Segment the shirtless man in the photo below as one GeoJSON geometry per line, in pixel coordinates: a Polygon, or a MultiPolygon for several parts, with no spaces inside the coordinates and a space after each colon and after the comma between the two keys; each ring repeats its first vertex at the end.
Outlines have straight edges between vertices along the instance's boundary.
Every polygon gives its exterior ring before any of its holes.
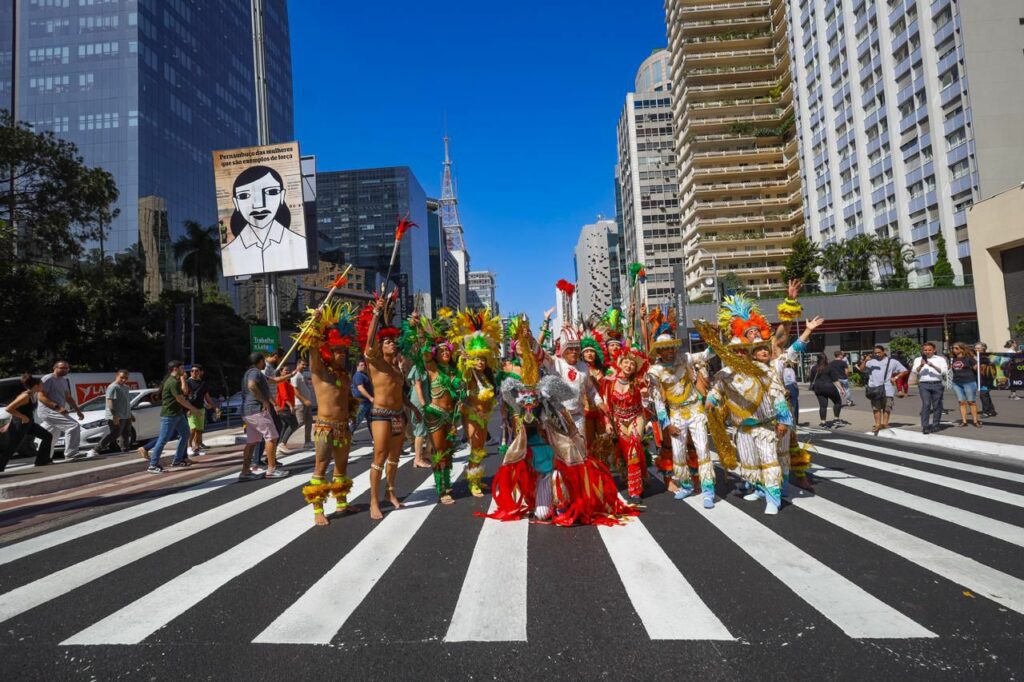
{"type": "Polygon", "coordinates": [[[334,496],[337,503],[336,512],[341,513],[349,510],[347,496],[353,481],[346,476],[351,440],[349,422],[351,391],[351,378],[346,368],[346,361],[351,338],[341,336],[334,328],[319,349],[311,349],[309,354],[312,383],[318,406],[318,413],[313,424],[313,436],[315,447],[315,463],[313,475],[309,484],[303,488],[304,497],[313,505],[315,525],[326,526],[329,522],[323,510],[323,503],[328,493],[334,496]],[[332,457],[335,465],[331,484],[325,481],[328,464],[332,457]]]}
{"type": "Polygon", "coordinates": [[[373,389],[373,405],[368,418],[374,445],[374,452],[370,475],[370,517],[376,521],[383,518],[378,499],[378,489],[385,463],[387,467],[386,479],[388,500],[396,510],[402,506],[394,492],[394,485],[405,436],[405,419],[404,410],[406,406],[418,413],[408,402],[404,394],[405,373],[400,362],[401,358],[396,342],[399,330],[393,327],[381,325],[387,298],[380,298],[375,303],[364,349],[364,353],[373,389]]]}

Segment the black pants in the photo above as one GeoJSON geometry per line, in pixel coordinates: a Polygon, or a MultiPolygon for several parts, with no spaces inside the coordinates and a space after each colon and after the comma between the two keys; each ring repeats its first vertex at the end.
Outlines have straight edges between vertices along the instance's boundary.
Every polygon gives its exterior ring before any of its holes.
{"type": "Polygon", "coordinates": [[[996,416],[996,410],[994,407],[989,389],[981,389],[979,392],[979,396],[981,407],[981,411],[991,416],[996,416]]]}
{"type": "Polygon", "coordinates": [[[4,470],[8,462],[15,452],[25,455],[33,454],[35,458],[35,465],[49,464],[50,460],[49,454],[53,435],[39,424],[32,422],[23,425],[16,418],[5,435],[6,441],[0,449],[0,471],[4,470]],[[38,448],[33,447],[33,438],[40,438],[40,444],[38,448]]]}
{"type": "Polygon", "coordinates": [[[107,420],[108,428],[108,432],[95,447],[96,451],[101,453],[116,445],[121,438],[123,450],[128,450],[130,444],[125,445],[125,437],[132,420],[122,418],[116,423],[112,420],[107,420]]]}
{"type": "Polygon", "coordinates": [[[289,409],[284,409],[278,413],[278,419],[280,423],[279,430],[279,445],[284,445],[295,431],[298,429],[298,422],[295,413],[289,409]]]}
{"type": "Polygon", "coordinates": [[[842,399],[838,390],[834,384],[830,383],[826,385],[814,385],[813,390],[818,401],[820,421],[823,422],[826,420],[828,404],[831,400],[834,418],[838,419],[840,415],[842,407],[842,399]]]}

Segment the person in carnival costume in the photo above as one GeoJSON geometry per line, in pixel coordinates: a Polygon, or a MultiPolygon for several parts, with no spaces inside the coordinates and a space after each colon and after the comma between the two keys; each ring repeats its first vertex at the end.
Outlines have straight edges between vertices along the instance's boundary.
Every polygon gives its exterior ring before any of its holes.
{"type": "Polygon", "coordinates": [[[310,311],[309,318],[297,338],[297,345],[303,355],[308,355],[313,388],[318,404],[318,412],[313,424],[313,438],[315,449],[315,463],[312,478],[302,490],[305,501],[313,506],[315,525],[326,526],[329,522],[324,512],[324,503],[329,495],[335,498],[337,512],[348,511],[347,497],[353,482],[346,474],[351,441],[349,422],[350,410],[353,399],[351,392],[351,378],[347,370],[348,353],[355,335],[354,314],[350,304],[340,303],[327,304],[321,309],[310,311]],[[329,483],[326,478],[328,463],[333,459],[334,465],[333,477],[329,483]]]}
{"type": "MultiPolygon", "coordinates": [[[[508,322],[505,335],[507,352],[502,362],[502,367],[496,378],[496,386],[500,387],[506,378],[513,378],[521,381],[521,362],[517,348],[517,332],[519,324],[527,324],[525,317],[513,316],[508,322]]],[[[503,400],[498,401],[502,424],[502,434],[498,452],[503,456],[514,435],[512,415],[503,400]]]]}
{"type": "Polygon", "coordinates": [[[596,332],[604,341],[604,353],[605,363],[610,366],[614,364],[615,358],[623,346],[624,330],[622,320],[621,311],[615,308],[611,308],[602,316],[596,327],[596,332]]]}
{"type": "Polygon", "coordinates": [[[719,312],[719,329],[732,335],[728,346],[721,341],[716,330],[701,319],[694,324],[704,340],[719,357],[724,367],[714,375],[706,401],[708,412],[708,426],[723,465],[727,470],[735,467],[738,452],[741,478],[756,489],[743,498],[747,500],[766,499],[765,514],[776,515],[781,505],[782,476],[778,458],[778,439],[785,435],[793,422],[784,387],[778,373],[772,366],[771,329],[754,302],[740,294],[726,297],[719,312]],[[728,438],[724,419],[726,414],[735,428],[735,443],[728,438]]]}
{"type": "Polygon", "coordinates": [[[442,308],[433,320],[415,313],[403,324],[400,346],[404,354],[425,372],[429,382],[430,398],[423,411],[423,417],[431,437],[433,474],[439,501],[447,505],[453,504],[451,474],[453,452],[463,405],[466,398],[465,383],[456,368],[454,358],[454,347],[449,339],[453,315],[450,309],[442,308]]]}
{"type": "Polygon", "coordinates": [[[613,375],[603,379],[601,383],[602,398],[610,413],[606,430],[617,439],[619,463],[626,471],[629,502],[634,505],[640,504],[645,482],[648,476],[643,439],[646,426],[643,392],[647,363],[647,359],[639,350],[624,346],[616,356],[613,375]]]}
{"type": "MultiPolygon", "coordinates": [[[[546,372],[558,375],[572,388],[572,393],[566,399],[565,406],[576,426],[577,431],[581,434],[585,434],[585,414],[588,406],[603,410],[603,403],[595,382],[591,379],[588,365],[580,359],[581,341],[579,333],[571,327],[565,327],[560,334],[557,353],[553,355],[538,345],[536,351],[538,360],[546,372]]],[[[547,335],[550,324],[550,316],[553,311],[548,310],[542,328],[542,334],[547,335]]]]}
{"type": "Polygon", "coordinates": [[[378,500],[379,485],[386,464],[386,482],[388,499],[396,510],[402,506],[395,494],[395,483],[399,461],[405,438],[405,408],[417,409],[410,405],[404,391],[405,375],[397,342],[401,330],[390,325],[391,309],[398,293],[396,288],[389,296],[380,297],[363,308],[357,320],[357,336],[364,353],[373,389],[373,404],[369,416],[369,423],[374,445],[374,457],[370,469],[370,517],[375,520],[383,519],[378,500]]]}
{"type": "MultiPolygon", "coordinates": [[[[787,348],[785,343],[789,335],[789,327],[792,322],[799,319],[803,310],[797,299],[803,284],[798,280],[791,280],[788,284],[787,297],[777,306],[777,312],[780,322],[773,339],[773,366],[781,382],[786,362],[798,363],[801,353],[805,352],[811,334],[825,322],[821,316],[806,320],[804,329],[800,336],[787,348]]],[[[782,493],[786,496],[786,484],[790,482],[809,493],[815,490],[808,474],[810,468],[811,456],[809,448],[799,443],[797,432],[798,414],[794,414],[793,423],[784,435],[779,438],[779,459],[782,472],[782,493]]]]}
{"type": "MultiPolygon", "coordinates": [[[[581,348],[580,354],[581,358],[588,368],[588,373],[592,381],[599,386],[603,380],[612,370],[605,365],[605,361],[602,336],[597,330],[589,326],[584,329],[580,342],[581,348]]],[[[608,439],[602,437],[605,432],[606,415],[601,408],[591,404],[584,410],[584,435],[588,450],[592,454],[596,454],[596,450],[606,451],[604,445],[608,439]]],[[[598,455],[599,460],[606,461],[602,456],[598,455]]]]}
{"type": "Polygon", "coordinates": [[[453,338],[461,351],[458,360],[458,366],[466,387],[467,395],[463,409],[466,420],[466,429],[470,452],[466,475],[472,496],[482,497],[483,460],[486,456],[485,448],[488,438],[488,424],[496,402],[498,359],[502,337],[502,321],[485,309],[477,311],[462,311],[456,315],[453,333],[453,338]]]}
{"type": "Polygon", "coordinates": [[[713,509],[715,496],[715,474],[709,447],[707,418],[705,412],[700,369],[707,359],[707,352],[691,353],[680,351],[682,341],[675,337],[675,318],[656,309],[650,316],[650,328],[654,329],[654,339],[650,346],[658,359],[648,373],[651,383],[651,396],[657,420],[664,438],[669,441],[672,452],[672,469],[667,474],[667,487],[676,499],[683,499],[693,493],[692,474],[697,474],[705,508],[713,509]],[[695,472],[689,471],[688,438],[696,454],[695,472]]]}
{"type": "Polygon", "coordinates": [[[574,389],[556,373],[540,378],[537,358],[527,323],[521,322],[517,327],[517,348],[521,361],[521,379],[508,376],[501,385],[502,398],[513,415],[514,436],[504,455],[502,464],[492,481],[492,496],[495,508],[489,517],[505,521],[520,520],[532,514],[535,519],[565,526],[584,524],[614,525],[621,522],[622,517],[636,515],[638,511],[622,502],[608,468],[593,457],[587,457],[582,436],[564,403],[573,397],[574,389]]]}

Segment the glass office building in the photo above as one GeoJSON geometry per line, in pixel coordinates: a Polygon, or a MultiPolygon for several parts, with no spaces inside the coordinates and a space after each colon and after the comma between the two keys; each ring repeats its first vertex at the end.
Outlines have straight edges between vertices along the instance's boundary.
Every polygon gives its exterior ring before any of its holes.
{"type": "MultiPolygon", "coordinates": [[[[111,226],[107,252],[124,251],[139,242],[140,199],[161,198],[172,240],[182,233],[185,219],[211,225],[217,221],[211,158],[213,150],[253,145],[257,142],[253,67],[252,28],[249,0],[197,3],[184,0],[18,0],[17,69],[17,116],[38,131],[49,131],[76,144],[86,163],[112,172],[120,191],[119,216],[111,226]]],[[[293,140],[292,90],[289,29],[286,0],[265,0],[265,30],[271,143],[293,140]]],[[[12,5],[0,10],[0,107],[11,107],[12,5]]]]}

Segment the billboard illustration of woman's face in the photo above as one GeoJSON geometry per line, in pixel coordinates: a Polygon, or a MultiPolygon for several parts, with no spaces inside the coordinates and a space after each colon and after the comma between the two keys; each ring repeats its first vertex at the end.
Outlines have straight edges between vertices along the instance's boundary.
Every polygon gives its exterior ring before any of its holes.
{"type": "Polygon", "coordinates": [[[272,224],[285,200],[286,191],[281,181],[269,171],[253,181],[238,185],[234,189],[233,201],[236,210],[244,219],[247,223],[258,229],[263,229],[272,224]]]}

